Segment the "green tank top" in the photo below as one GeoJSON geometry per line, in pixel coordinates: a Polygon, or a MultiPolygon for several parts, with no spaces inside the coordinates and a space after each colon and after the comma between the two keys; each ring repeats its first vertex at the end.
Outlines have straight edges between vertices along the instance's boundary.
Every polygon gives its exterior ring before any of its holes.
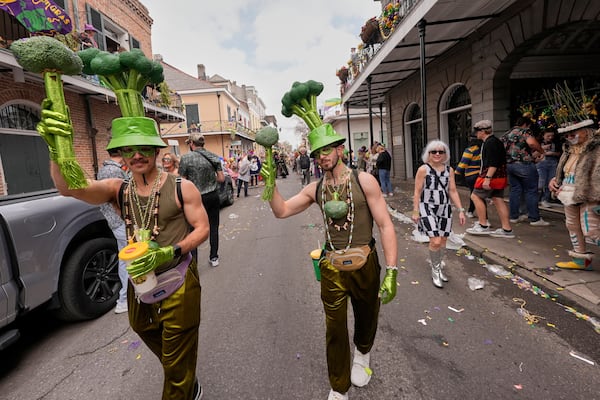
{"type": "MultiPolygon", "coordinates": [[[[358,173],[355,169],[350,175],[352,197],[354,204],[354,230],[353,230],[351,247],[358,247],[369,244],[372,240],[373,220],[365,195],[358,181],[358,173]]],[[[338,230],[336,226],[344,226],[347,216],[338,220],[328,221],[324,216],[324,224],[329,224],[324,229],[328,228],[332,243],[334,248],[338,250],[346,248],[349,240],[351,222],[348,221],[347,229],[343,229],[338,230]]],[[[317,186],[316,197],[316,201],[323,214],[323,204],[333,198],[332,194],[329,190],[325,190],[325,201],[322,203],[322,186],[324,183],[322,178],[317,186]]],[[[349,197],[347,191],[344,191],[345,195],[339,199],[345,202],[349,197]]],[[[327,233],[325,239],[327,242],[327,233]]]]}
{"type": "MultiPolygon", "coordinates": [[[[188,225],[183,210],[177,206],[176,199],[176,176],[172,174],[168,174],[165,182],[160,190],[158,213],[158,219],[159,233],[155,240],[161,247],[170,245],[174,245],[184,239],[189,232],[188,225]]],[[[157,267],[155,273],[161,273],[175,266],[180,262],[180,257],[157,267]]],[[[136,208],[131,206],[131,211],[135,213],[137,221],[141,221],[141,216],[136,208]]],[[[141,203],[147,204],[148,197],[139,196],[141,203]]]]}

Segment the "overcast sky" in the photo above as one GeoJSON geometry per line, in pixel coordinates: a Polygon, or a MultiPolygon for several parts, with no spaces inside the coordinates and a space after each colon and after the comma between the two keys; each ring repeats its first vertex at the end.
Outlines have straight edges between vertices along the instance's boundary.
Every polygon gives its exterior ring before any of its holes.
{"type": "Polygon", "coordinates": [[[281,98],[294,81],[305,81],[311,79],[322,82],[326,88],[318,99],[319,104],[330,98],[339,97],[339,80],[335,75],[336,70],[347,62],[350,57],[350,47],[356,47],[361,41],[359,35],[361,27],[368,18],[380,15],[380,2],[371,0],[230,0],[226,1],[186,0],[140,0],[148,9],[154,21],[152,29],[152,45],[154,54],[161,54],[165,62],[193,76],[197,77],[197,64],[204,64],[208,76],[217,74],[240,85],[254,86],[265,104],[267,114],[274,114],[282,131],[282,139],[296,145],[297,139],[293,134],[294,120],[281,116],[281,98]]]}

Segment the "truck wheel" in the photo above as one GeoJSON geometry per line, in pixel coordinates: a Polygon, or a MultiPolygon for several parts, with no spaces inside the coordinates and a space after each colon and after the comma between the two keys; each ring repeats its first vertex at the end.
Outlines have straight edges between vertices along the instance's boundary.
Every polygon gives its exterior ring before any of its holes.
{"type": "Polygon", "coordinates": [[[232,183],[227,183],[227,185],[225,189],[227,195],[225,200],[223,203],[224,206],[229,206],[233,204],[234,202],[234,191],[232,183]]]}
{"type": "Polygon", "coordinates": [[[73,321],[91,319],[103,315],[113,307],[118,297],[121,285],[118,273],[118,254],[115,240],[107,238],[98,238],[84,242],[72,252],[71,256],[66,259],[61,271],[58,291],[60,307],[56,314],[61,320],[73,321]]]}

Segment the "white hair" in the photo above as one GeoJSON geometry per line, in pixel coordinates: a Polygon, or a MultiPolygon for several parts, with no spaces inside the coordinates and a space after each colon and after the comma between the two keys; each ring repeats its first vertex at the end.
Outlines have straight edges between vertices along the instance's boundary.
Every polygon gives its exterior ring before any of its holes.
{"type": "Polygon", "coordinates": [[[423,163],[428,163],[430,156],[429,152],[432,150],[438,150],[443,149],[445,152],[445,156],[441,163],[449,164],[450,160],[450,156],[449,149],[448,145],[444,142],[440,140],[431,140],[425,147],[422,154],[422,159],[423,163]]]}

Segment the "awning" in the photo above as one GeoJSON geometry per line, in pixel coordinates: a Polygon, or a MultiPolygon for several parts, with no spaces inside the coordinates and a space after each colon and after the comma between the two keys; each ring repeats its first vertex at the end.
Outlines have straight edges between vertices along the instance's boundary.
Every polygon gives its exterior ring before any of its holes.
{"type": "Polygon", "coordinates": [[[459,0],[455,1],[433,0],[414,1],[414,5],[387,40],[379,48],[355,80],[345,91],[342,101],[353,107],[366,107],[368,103],[368,77],[371,81],[371,104],[383,104],[386,93],[404,80],[420,72],[420,34],[417,25],[421,20],[426,21],[425,44],[426,63],[428,63],[440,56],[497,16],[516,0],[459,0]]]}

